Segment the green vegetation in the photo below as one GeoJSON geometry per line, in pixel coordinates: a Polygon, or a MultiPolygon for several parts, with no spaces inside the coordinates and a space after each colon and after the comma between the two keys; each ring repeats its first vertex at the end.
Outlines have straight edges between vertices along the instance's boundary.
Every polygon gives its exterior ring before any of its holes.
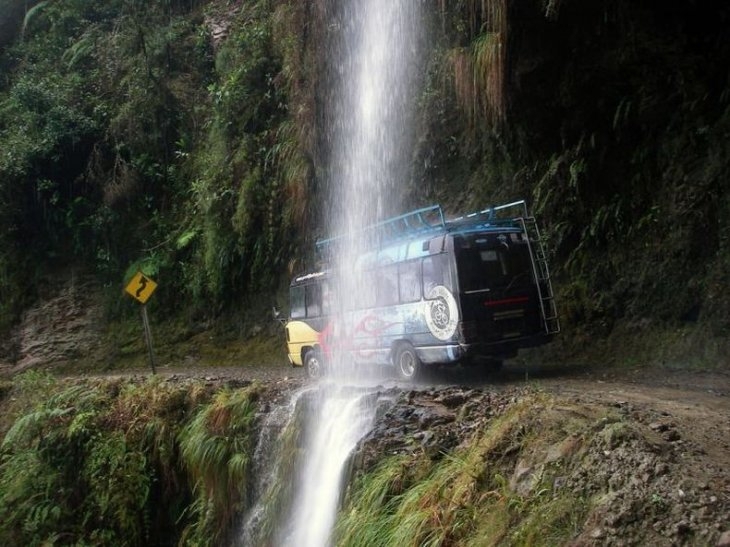
{"type": "MultiPolygon", "coordinates": [[[[667,9],[646,3],[516,2],[493,1],[441,3],[440,21],[433,24],[439,42],[430,61],[426,91],[422,99],[422,136],[415,154],[415,180],[424,182],[417,198],[444,202],[455,211],[527,196],[545,229],[568,350],[579,354],[608,338],[611,354],[627,346],[644,348],[649,362],[725,367],[730,304],[725,284],[720,280],[729,261],[728,136],[730,117],[730,84],[725,67],[730,56],[730,44],[723,33],[730,13],[702,1],[695,9],[667,9]],[[692,347],[720,348],[699,356],[685,343],[689,338],[692,347]]],[[[635,354],[619,362],[637,362],[635,354]]]]}
{"type": "MultiPolygon", "coordinates": [[[[275,44],[272,29],[284,30],[296,8],[265,1],[249,2],[237,9],[223,3],[113,0],[90,3],[70,1],[40,3],[26,13],[20,37],[0,51],[0,196],[0,244],[0,289],[3,293],[0,327],[7,328],[33,295],[36,281],[68,264],[81,265],[97,273],[100,281],[115,287],[138,268],[165,281],[155,299],[175,313],[187,308],[216,316],[232,298],[275,287],[292,254],[304,213],[302,197],[309,172],[296,142],[298,132],[287,117],[290,78],[299,76],[290,55],[302,55],[286,34],[275,44]],[[213,45],[211,32],[216,24],[226,31],[226,40],[213,45]]],[[[117,303],[108,310],[115,315],[120,309],[117,303]]]]}
{"type": "MultiPolygon", "coordinates": [[[[209,364],[238,364],[280,346],[280,333],[259,325],[277,290],[305,261],[322,226],[329,156],[327,94],[335,69],[328,65],[326,46],[343,39],[326,3],[291,0],[97,0],[0,0],[0,363],[14,361],[4,342],[25,308],[42,295],[44,281],[69,268],[90,272],[105,292],[106,368],[145,364],[138,320],[120,294],[121,282],[140,268],[162,283],[150,305],[163,363],[179,363],[191,355],[209,364]]],[[[730,309],[727,274],[730,263],[730,81],[728,77],[730,8],[701,0],[677,7],[645,2],[442,0],[429,4],[430,51],[423,62],[423,92],[412,100],[418,114],[417,145],[401,155],[411,159],[411,179],[403,182],[404,207],[440,202],[453,212],[526,196],[546,229],[566,334],[553,347],[561,359],[573,351],[606,363],[724,366],[727,362],[730,309]]],[[[214,390],[201,384],[108,380],[62,381],[33,371],[0,383],[0,542],[10,545],[77,544],[81,545],[219,544],[241,505],[249,465],[251,426],[260,388],[214,390]]],[[[386,457],[378,468],[358,477],[348,496],[337,532],[341,544],[472,545],[498,544],[530,545],[537,536],[557,544],[569,537],[594,500],[570,496],[555,485],[556,463],[545,464],[544,452],[566,432],[542,431],[535,412],[550,405],[539,398],[514,409],[452,452],[434,459],[424,454],[386,457]],[[541,470],[533,484],[510,479],[519,452],[541,470]]],[[[296,429],[291,430],[282,455],[296,452],[296,429]]],[[[271,499],[284,499],[288,483],[272,485],[271,499]]],[[[606,442],[627,431],[616,425],[606,442]]]]}
{"type": "Polygon", "coordinates": [[[180,445],[182,457],[195,481],[194,488],[197,497],[191,511],[195,521],[186,532],[185,540],[193,545],[218,543],[222,534],[234,524],[233,518],[241,509],[240,503],[245,487],[250,456],[253,451],[253,440],[250,435],[256,406],[256,389],[223,391],[216,394],[212,402],[193,419],[180,434],[180,445]]]}
{"type": "MultiPolygon", "coordinates": [[[[261,387],[210,386],[197,381],[173,382],[160,379],[60,381],[45,373],[27,372],[3,388],[0,457],[0,540],[11,545],[75,544],[114,545],[217,545],[225,542],[249,502],[246,495],[251,475],[250,459],[254,450],[253,422],[259,400],[267,396],[261,387]]],[[[337,545],[479,545],[561,543],[575,534],[591,506],[590,500],[560,487],[556,479],[581,468],[582,447],[598,442],[614,447],[632,434],[621,422],[557,404],[549,397],[533,391],[448,453],[415,453],[385,457],[376,468],[361,473],[349,488],[337,529],[337,545]]],[[[271,541],[277,531],[272,527],[288,506],[302,425],[294,419],[285,430],[275,463],[276,479],[263,495],[268,507],[259,534],[262,542],[271,541]]]]}
{"type": "MultiPolygon", "coordinates": [[[[106,291],[106,315],[112,322],[132,312],[117,289],[138,267],[163,282],[150,305],[157,317],[193,323],[266,313],[278,288],[307,261],[312,242],[323,230],[330,154],[328,88],[336,79],[326,51],[344,27],[326,18],[339,16],[318,3],[262,0],[231,4],[222,0],[125,0],[30,2],[3,0],[0,4],[0,289],[0,330],[6,332],[39,294],[42,281],[72,266],[92,273],[106,291]]],[[[730,86],[726,69],[730,46],[725,36],[730,10],[710,5],[668,7],[639,2],[618,2],[463,0],[426,6],[430,48],[423,61],[423,92],[413,98],[419,141],[401,156],[411,159],[410,180],[403,180],[404,207],[439,201],[454,212],[523,196],[529,199],[546,229],[564,322],[572,339],[626,333],[659,348],[666,333],[681,329],[711,345],[728,336],[730,301],[724,280],[728,264],[730,86]]]]}
{"type": "Polygon", "coordinates": [[[0,540],[6,545],[216,545],[224,538],[246,489],[248,456],[251,452],[252,423],[259,391],[255,386],[239,389],[206,387],[201,383],[170,383],[157,378],[142,382],[130,380],[89,380],[81,382],[62,382],[42,373],[30,372],[16,377],[4,405],[0,451],[0,540]]]}

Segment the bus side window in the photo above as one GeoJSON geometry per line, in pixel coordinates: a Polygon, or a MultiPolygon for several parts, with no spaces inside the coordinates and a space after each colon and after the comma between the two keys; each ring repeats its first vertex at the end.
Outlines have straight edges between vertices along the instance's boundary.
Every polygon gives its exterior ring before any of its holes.
{"type": "Polygon", "coordinates": [[[423,294],[428,299],[432,289],[438,285],[442,285],[451,290],[451,284],[447,261],[447,255],[441,254],[427,257],[423,259],[423,294]]]}
{"type": "Polygon", "coordinates": [[[328,282],[323,282],[321,286],[321,297],[322,315],[327,316],[331,314],[331,307],[332,303],[331,292],[328,282]]]}
{"type": "Polygon", "coordinates": [[[290,292],[290,317],[293,319],[299,319],[304,318],[306,314],[305,305],[305,288],[302,286],[297,286],[295,287],[291,287],[290,292]]]}
{"type": "Polygon", "coordinates": [[[313,317],[319,317],[321,314],[321,288],[319,284],[306,285],[306,314],[308,318],[313,317]]]}
{"type": "Polygon", "coordinates": [[[398,270],[399,292],[399,299],[401,303],[407,303],[419,301],[421,298],[421,288],[420,261],[413,261],[399,264],[398,270]]]}
{"type": "Polygon", "coordinates": [[[393,265],[384,267],[376,271],[376,306],[386,306],[398,303],[398,272],[397,267],[393,265]]]}
{"type": "Polygon", "coordinates": [[[353,273],[356,285],[359,289],[352,294],[348,294],[345,299],[345,304],[347,309],[367,309],[375,306],[377,288],[376,283],[378,275],[378,271],[366,270],[365,271],[353,273]]]}

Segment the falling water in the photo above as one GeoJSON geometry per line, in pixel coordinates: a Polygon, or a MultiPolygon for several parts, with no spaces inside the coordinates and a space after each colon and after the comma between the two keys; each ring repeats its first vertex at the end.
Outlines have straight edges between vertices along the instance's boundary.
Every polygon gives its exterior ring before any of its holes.
{"type": "MultiPolygon", "coordinates": [[[[330,102],[336,108],[331,129],[334,144],[331,169],[329,222],[332,233],[351,236],[366,226],[399,209],[399,188],[407,171],[407,120],[415,100],[411,78],[415,74],[419,23],[419,2],[412,0],[351,0],[342,7],[340,58],[333,60],[341,77],[333,88],[335,95],[330,102]]],[[[358,441],[370,428],[375,410],[373,398],[343,386],[355,379],[338,374],[334,380],[342,385],[320,385],[320,401],[310,418],[312,433],[307,440],[306,465],[301,469],[288,544],[313,547],[329,546],[340,497],[345,463],[358,441]]],[[[348,244],[337,246],[334,256],[334,269],[339,272],[340,286],[334,297],[338,300],[334,309],[352,309],[352,296],[374,288],[363,282],[361,273],[352,269],[368,242],[359,237],[347,239],[348,244]]],[[[350,363],[334,363],[335,366],[353,372],[350,363]]]]}
{"type": "Polygon", "coordinates": [[[345,474],[345,464],[360,438],[370,429],[374,418],[375,395],[372,391],[357,389],[333,383],[323,383],[320,387],[315,407],[310,414],[308,433],[305,439],[306,459],[299,471],[299,479],[289,525],[282,530],[284,536],[277,544],[315,547],[328,545],[340,498],[341,484],[345,474]]]}
{"type": "Polygon", "coordinates": [[[281,481],[290,474],[287,463],[283,446],[291,428],[298,426],[297,419],[300,408],[300,402],[307,392],[303,390],[293,394],[287,405],[275,406],[269,411],[260,427],[258,438],[252,461],[252,484],[249,491],[252,505],[245,515],[238,544],[248,547],[265,544],[264,536],[271,535],[271,531],[266,529],[268,524],[267,520],[280,504],[277,498],[281,497],[281,481]]]}
{"type": "MultiPolygon", "coordinates": [[[[334,309],[352,309],[351,297],[374,288],[365,283],[354,265],[368,243],[361,237],[350,237],[364,227],[400,210],[400,192],[407,173],[411,147],[408,141],[412,126],[409,122],[416,100],[414,81],[419,68],[418,60],[420,19],[419,0],[350,0],[345,2],[332,2],[336,20],[329,26],[332,56],[328,61],[335,75],[331,84],[331,96],[327,97],[329,127],[325,128],[333,148],[330,152],[328,225],[331,232],[345,236],[348,244],[336,246],[333,258],[333,269],[339,272],[340,287],[334,294],[334,309]]],[[[316,547],[329,546],[339,503],[346,463],[357,443],[371,428],[377,399],[372,388],[354,388],[353,363],[339,362],[333,366],[351,372],[332,376],[315,388],[315,401],[309,407],[305,426],[303,460],[297,463],[297,475],[288,520],[279,524],[276,544],[316,547]]]]}
{"type": "MultiPolygon", "coordinates": [[[[412,0],[351,0],[345,9],[343,28],[345,45],[339,49],[344,57],[339,60],[341,78],[332,91],[338,95],[332,99],[337,114],[332,123],[331,134],[336,144],[333,150],[330,219],[332,233],[352,234],[392,213],[401,210],[400,193],[408,170],[409,150],[409,118],[416,100],[413,83],[418,67],[418,50],[420,22],[419,2],[412,0]]],[[[348,268],[368,243],[356,239],[357,244],[338,248],[337,266],[348,268]]],[[[342,297],[352,294],[346,285],[342,297]]]]}

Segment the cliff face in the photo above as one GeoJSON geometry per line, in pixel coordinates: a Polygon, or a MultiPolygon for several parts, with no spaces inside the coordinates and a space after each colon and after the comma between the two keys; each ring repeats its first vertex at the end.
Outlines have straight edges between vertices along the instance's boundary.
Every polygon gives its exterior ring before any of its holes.
{"type": "MultiPolygon", "coordinates": [[[[372,426],[353,454],[334,533],[336,545],[404,544],[499,545],[506,543],[540,545],[726,545],[730,512],[727,437],[727,378],[634,377],[630,383],[563,370],[557,380],[549,373],[531,372],[544,385],[540,391],[521,382],[524,370],[488,378],[472,373],[460,373],[459,380],[474,387],[376,388],[373,392],[381,401],[372,426]]],[[[257,545],[268,545],[291,502],[291,483],[307,466],[303,423],[312,405],[292,405],[302,381],[289,379],[250,383],[241,369],[233,376],[208,372],[205,379],[179,374],[171,376],[60,380],[35,372],[18,375],[12,383],[0,382],[0,432],[2,436],[0,474],[0,538],[7,544],[28,544],[63,539],[69,543],[90,542],[106,545],[203,545],[238,544],[243,524],[256,507],[257,545]]]]}
{"type": "Polygon", "coordinates": [[[721,489],[730,477],[721,469],[727,456],[710,449],[721,433],[722,409],[696,401],[707,426],[697,429],[696,416],[682,412],[674,394],[644,385],[630,386],[607,382],[611,392],[590,382],[569,379],[564,371],[558,394],[549,380],[543,390],[516,388],[449,388],[401,393],[362,442],[338,528],[338,545],[362,545],[378,541],[385,543],[475,545],[529,544],[534,545],[669,545],[677,543],[714,545],[725,530],[724,520],[730,506],[721,489]],[[663,407],[654,396],[666,396],[663,407]]]}
{"type": "Polygon", "coordinates": [[[481,18],[481,27],[459,45],[448,30],[443,37],[454,51],[467,53],[475,64],[487,37],[498,36],[504,52],[501,64],[455,65],[455,78],[470,79],[466,90],[456,87],[456,103],[473,123],[467,124],[442,101],[434,101],[427,122],[428,130],[420,155],[428,166],[421,176],[435,196],[454,199],[452,204],[488,202],[518,195],[528,195],[540,219],[546,224],[567,318],[573,324],[589,324],[594,333],[611,331],[620,322],[687,324],[699,321],[719,333],[726,333],[727,298],[719,287],[721,273],[728,261],[727,191],[728,73],[720,59],[727,59],[730,45],[722,30],[728,19],[728,11],[708,1],[689,8],[669,7],[653,2],[519,2],[510,4],[504,23],[495,28],[488,15],[481,18]],[[487,67],[497,70],[478,86],[487,67]],[[487,96],[493,100],[484,104],[476,99],[487,96]]]}
{"type": "Polygon", "coordinates": [[[103,310],[99,304],[101,289],[93,276],[65,272],[43,289],[39,301],[24,312],[18,325],[11,332],[11,336],[3,342],[8,362],[0,362],[0,372],[21,372],[29,368],[60,366],[80,360],[103,361],[103,310]]]}

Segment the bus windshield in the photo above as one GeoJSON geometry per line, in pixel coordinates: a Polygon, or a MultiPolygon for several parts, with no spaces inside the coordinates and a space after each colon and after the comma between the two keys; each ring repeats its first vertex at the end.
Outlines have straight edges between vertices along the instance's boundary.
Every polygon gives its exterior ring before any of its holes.
{"type": "Polygon", "coordinates": [[[497,289],[506,291],[513,288],[524,287],[532,282],[532,270],[528,246],[523,240],[515,238],[509,238],[501,234],[475,234],[471,235],[459,235],[454,238],[456,261],[461,292],[465,293],[487,291],[497,289]]]}

